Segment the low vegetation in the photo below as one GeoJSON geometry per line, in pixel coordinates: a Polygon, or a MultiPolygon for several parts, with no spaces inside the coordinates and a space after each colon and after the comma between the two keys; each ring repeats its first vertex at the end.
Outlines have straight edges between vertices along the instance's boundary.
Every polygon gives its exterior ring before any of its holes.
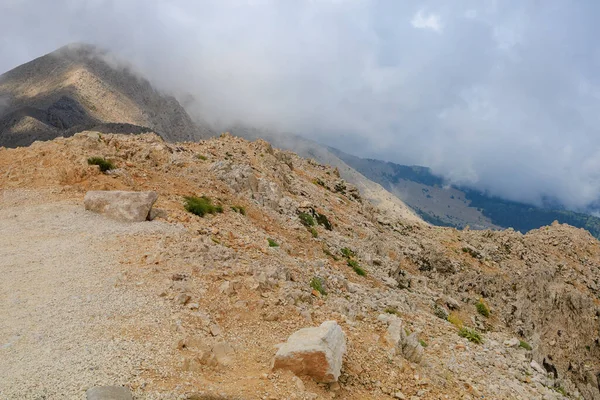
{"type": "Polygon", "coordinates": [[[346,247],[345,247],[340,250],[342,254],[345,258],[352,258],[356,256],[355,252],[350,249],[346,247]]]}
{"type": "Polygon", "coordinates": [[[333,229],[333,226],[325,215],[320,213],[317,213],[316,218],[316,220],[318,224],[323,226],[326,229],[330,231],[334,230],[333,229]]]}
{"type": "Polygon", "coordinates": [[[490,310],[486,303],[485,303],[483,299],[480,299],[475,305],[478,313],[486,318],[490,316],[490,310]]]}
{"type": "Polygon", "coordinates": [[[244,215],[246,215],[245,207],[237,205],[235,206],[231,206],[231,209],[235,212],[244,215]]]}
{"type": "Polygon", "coordinates": [[[365,270],[361,267],[357,261],[353,259],[349,259],[348,261],[347,259],[347,263],[358,275],[362,276],[366,276],[367,274],[365,270]]]}
{"type": "Polygon", "coordinates": [[[327,293],[324,287],[324,283],[322,278],[316,276],[311,279],[310,283],[310,287],[318,292],[322,295],[326,295],[327,293]]]}
{"type": "Polygon", "coordinates": [[[459,329],[463,327],[463,322],[459,315],[455,312],[451,312],[448,316],[447,319],[449,322],[459,329]]]}
{"type": "Polygon", "coordinates": [[[385,313],[390,314],[396,315],[398,314],[398,310],[394,307],[386,307],[384,310],[385,313]]]}
{"type": "Polygon", "coordinates": [[[306,227],[311,227],[315,225],[315,223],[314,219],[309,213],[303,212],[301,213],[299,213],[298,216],[302,224],[306,227]]]}
{"type": "Polygon", "coordinates": [[[308,228],[308,229],[311,234],[313,238],[318,238],[318,231],[313,227],[312,227],[308,228]]]}
{"type": "Polygon", "coordinates": [[[480,334],[480,333],[473,329],[467,327],[463,327],[458,331],[459,336],[463,337],[474,343],[479,344],[483,343],[483,340],[480,334]]]}
{"type": "Polygon", "coordinates": [[[201,154],[197,154],[196,156],[199,160],[206,161],[208,158],[205,156],[201,154]]]}
{"type": "Polygon", "coordinates": [[[88,166],[89,165],[97,165],[102,172],[106,172],[110,170],[115,169],[116,167],[112,162],[101,157],[91,157],[87,159],[88,166]]]}
{"type": "Polygon", "coordinates": [[[279,247],[279,244],[273,239],[269,238],[267,239],[269,247],[279,247]]]}
{"type": "Polygon", "coordinates": [[[223,208],[219,205],[213,205],[211,199],[206,196],[199,197],[193,196],[184,197],[185,202],[184,207],[187,211],[198,216],[203,217],[208,214],[223,213],[223,208]]]}
{"type": "Polygon", "coordinates": [[[533,350],[532,349],[531,345],[528,343],[522,340],[520,340],[519,347],[523,348],[529,351],[533,350]]]}

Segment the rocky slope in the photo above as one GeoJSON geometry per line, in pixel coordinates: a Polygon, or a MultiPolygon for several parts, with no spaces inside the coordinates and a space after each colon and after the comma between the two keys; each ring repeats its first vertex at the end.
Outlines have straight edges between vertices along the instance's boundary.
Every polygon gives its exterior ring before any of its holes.
{"type": "MultiPolygon", "coordinates": [[[[474,231],[435,227],[388,215],[362,198],[356,188],[342,180],[335,169],[274,148],[262,139],[252,142],[228,135],[196,143],[168,144],[155,134],[118,135],[83,132],[70,138],[34,143],[30,148],[0,149],[0,185],[5,200],[26,189],[31,193],[29,202],[48,204],[67,201],[83,209],[83,195],[89,190],[155,190],[159,195],[154,214],[156,221],[174,228],[127,237],[115,231],[115,237],[107,241],[107,226],[101,226],[105,250],[119,255],[122,272],[118,280],[119,294],[136,293],[147,299],[125,315],[115,315],[111,325],[122,324],[124,328],[110,333],[118,348],[105,348],[106,353],[128,348],[139,349],[126,382],[138,398],[187,398],[304,399],[327,398],[362,399],[553,399],[574,398],[599,399],[600,345],[598,327],[600,278],[598,241],[584,230],[558,224],[523,234],[512,231],[474,231]],[[318,325],[327,320],[337,320],[348,339],[339,382],[327,385],[283,371],[271,371],[276,348],[298,329],[318,325]],[[206,196],[224,211],[199,217],[184,210],[184,196],[206,196]],[[104,173],[87,164],[88,157],[105,157],[117,167],[104,173]],[[160,312],[149,320],[145,304],[155,304],[160,312]]],[[[0,393],[27,393],[36,380],[25,374],[11,381],[12,368],[0,378],[0,393]]],[[[3,326],[0,348],[16,360],[27,347],[6,346],[15,327],[3,326]]],[[[80,388],[60,393],[60,398],[81,398],[89,382],[82,379],[80,388]]],[[[9,251],[0,261],[0,268],[21,268],[9,251]]],[[[60,351],[73,351],[88,344],[75,342],[60,351]]],[[[10,203],[28,207],[25,200],[10,203]]],[[[58,230],[54,235],[68,234],[69,230],[58,230]]],[[[55,334],[69,337],[68,330],[55,334]]]]}
{"type": "Polygon", "coordinates": [[[204,125],[196,126],[175,98],[163,94],[152,87],[150,83],[126,65],[109,54],[91,45],[74,44],[64,47],[0,75],[0,146],[11,147],[28,145],[36,140],[47,140],[59,136],[68,136],[85,129],[92,129],[106,132],[135,133],[154,131],[169,141],[195,140],[208,137],[212,132],[204,125]]]}

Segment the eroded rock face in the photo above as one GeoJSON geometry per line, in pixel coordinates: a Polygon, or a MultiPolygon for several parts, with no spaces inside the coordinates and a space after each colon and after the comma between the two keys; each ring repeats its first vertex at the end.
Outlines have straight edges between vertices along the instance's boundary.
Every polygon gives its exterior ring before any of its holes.
{"type": "Polygon", "coordinates": [[[116,191],[90,191],[85,194],[84,203],[86,210],[96,212],[117,220],[125,222],[141,222],[147,220],[153,205],[159,196],[154,191],[142,192],[116,191]]]}
{"type": "Polygon", "coordinates": [[[326,321],[318,327],[300,329],[289,337],[287,342],[280,347],[276,354],[273,369],[287,369],[298,375],[305,375],[313,377],[317,382],[334,382],[339,379],[343,355],[346,350],[346,339],[341,327],[334,321],[326,321]]]}

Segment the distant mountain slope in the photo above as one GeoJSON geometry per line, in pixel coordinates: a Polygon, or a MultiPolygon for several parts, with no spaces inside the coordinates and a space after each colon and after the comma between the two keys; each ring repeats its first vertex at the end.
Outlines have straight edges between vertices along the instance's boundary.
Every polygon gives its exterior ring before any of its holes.
{"type": "Polygon", "coordinates": [[[472,189],[447,185],[442,178],[431,173],[428,168],[417,166],[407,166],[371,159],[363,159],[329,147],[332,153],[368,178],[378,183],[401,199],[425,220],[435,225],[450,226],[461,228],[468,225],[472,228],[479,229],[511,227],[518,231],[525,232],[550,224],[555,221],[586,229],[596,237],[600,237],[600,218],[586,214],[560,209],[543,208],[490,196],[472,189]]]}
{"type": "MultiPolygon", "coordinates": [[[[122,134],[153,130],[169,141],[196,140],[209,137],[212,133],[206,126],[196,126],[175,98],[160,93],[146,80],[113,60],[109,54],[89,45],[76,44],[64,47],[0,75],[0,98],[4,105],[0,110],[0,146],[12,147],[28,145],[37,140],[47,140],[59,136],[67,136],[79,130],[94,128],[100,131],[105,124],[119,124],[122,134]]],[[[115,132],[114,125],[110,131],[115,132]]]]}
{"type": "Polygon", "coordinates": [[[261,138],[268,141],[277,147],[293,151],[303,157],[313,159],[323,164],[330,165],[338,168],[341,177],[357,187],[360,191],[361,195],[382,210],[386,212],[389,217],[402,219],[414,222],[424,222],[419,216],[399,198],[386,190],[379,184],[367,178],[348,165],[334,154],[325,146],[299,136],[295,135],[261,129],[251,128],[239,125],[228,129],[231,133],[249,140],[254,140],[261,138]]]}

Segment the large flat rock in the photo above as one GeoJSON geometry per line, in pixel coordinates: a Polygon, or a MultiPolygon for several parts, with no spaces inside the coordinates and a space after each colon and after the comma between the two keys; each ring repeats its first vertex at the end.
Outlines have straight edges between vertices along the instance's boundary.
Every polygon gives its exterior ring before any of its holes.
{"type": "Polygon", "coordinates": [[[159,196],[155,192],[151,191],[142,192],[124,191],[88,191],[85,196],[84,201],[85,209],[102,214],[119,221],[128,222],[139,222],[147,220],[153,205],[159,196]]]}
{"type": "Polygon", "coordinates": [[[96,387],[89,389],[86,393],[86,400],[133,400],[130,390],[124,387],[112,386],[104,386],[102,387],[96,387]]]}

